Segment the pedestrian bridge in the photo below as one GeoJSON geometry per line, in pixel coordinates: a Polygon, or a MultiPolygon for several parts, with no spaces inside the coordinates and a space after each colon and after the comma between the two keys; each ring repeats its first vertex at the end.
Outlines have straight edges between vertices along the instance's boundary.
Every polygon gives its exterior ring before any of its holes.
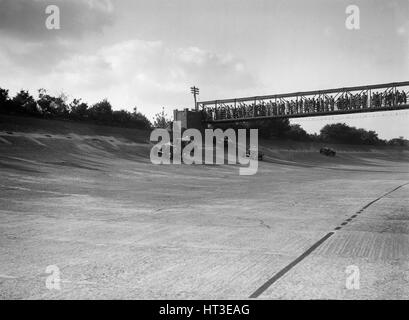
{"type": "Polygon", "coordinates": [[[232,122],[251,121],[264,119],[281,118],[298,118],[331,115],[386,111],[409,109],[408,99],[409,93],[409,81],[392,83],[321,90],[261,96],[228,99],[197,102],[196,108],[202,111],[205,122],[209,123],[232,122]]]}

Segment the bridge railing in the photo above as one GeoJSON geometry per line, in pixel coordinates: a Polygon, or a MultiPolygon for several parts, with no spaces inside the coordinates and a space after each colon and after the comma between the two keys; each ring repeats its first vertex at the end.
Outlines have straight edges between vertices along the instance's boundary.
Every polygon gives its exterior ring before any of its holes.
{"type": "Polygon", "coordinates": [[[409,96],[409,81],[405,82],[401,82],[368,86],[351,87],[316,91],[301,92],[266,96],[252,97],[198,102],[198,106],[203,112],[205,121],[210,122],[245,121],[266,118],[280,118],[285,117],[289,118],[319,116],[319,115],[353,113],[362,112],[383,111],[409,108],[408,104],[409,96]]]}

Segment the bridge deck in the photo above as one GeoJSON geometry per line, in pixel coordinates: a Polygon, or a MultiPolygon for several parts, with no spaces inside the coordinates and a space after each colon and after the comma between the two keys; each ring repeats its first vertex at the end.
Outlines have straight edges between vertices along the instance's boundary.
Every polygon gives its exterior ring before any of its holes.
{"type": "Polygon", "coordinates": [[[204,118],[204,122],[211,123],[252,121],[264,119],[285,118],[298,118],[373,112],[401,110],[409,108],[408,100],[409,96],[409,81],[365,86],[349,87],[272,95],[208,101],[197,102],[196,109],[202,108],[204,118]]]}

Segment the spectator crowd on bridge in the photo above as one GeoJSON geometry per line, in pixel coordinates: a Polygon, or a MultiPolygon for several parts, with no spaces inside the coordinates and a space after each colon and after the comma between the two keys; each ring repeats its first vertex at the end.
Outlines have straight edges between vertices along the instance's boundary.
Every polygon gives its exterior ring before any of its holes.
{"type": "Polygon", "coordinates": [[[205,107],[203,110],[206,120],[214,120],[235,119],[259,117],[289,116],[303,114],[325,113],[339,111],[345,111],[369,109],[390,108],[395,106],[407,104],[407,100],[408,92],[396,90],[394,93],[392,90],[384,92],[373,92],[370,97],[366,91],[355,93],[345,93],[333,96],[334,95],[320,94],[311,98],[301,97],[297,97],[291,100],[282,98],[278,98],[274,100],[249,103],[241,102],[226,104],[222,104],[215,107],[205,107]]]}

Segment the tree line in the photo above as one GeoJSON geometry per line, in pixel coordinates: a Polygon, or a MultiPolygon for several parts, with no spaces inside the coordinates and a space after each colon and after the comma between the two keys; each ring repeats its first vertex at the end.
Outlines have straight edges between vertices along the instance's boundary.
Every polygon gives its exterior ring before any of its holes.
{"type": "Polygon", "coordinates": [[[52,119],[65,119],[77,121],[84,121],[107,125],[129,127],[143,129],[151,129],[152,125],[148,118],[134,108],[133,112],[122,110],[113,110],[111,103],[106,99],[91,105],[88,104],[76,98],[69,102],[67,96],[63,93],[57,96],[49,95],[45,89],[38,89],[38,98],[36,99],[27,91],[23,90],[19,91],[14,97],[9,97],[9,91],[0,87],[0,113],[4,114],[32,116],[41,118],[52,119]]]}
{"type": "Polygon", "coordinates": [[[266,119],[247,122],[238,122],[231,124],[220,124],[215,127],[223,129],[232,128],[237,129],[241,128],[250,129],[258,129],[260,137],[264,139],[285,139],[297,141],[328,143],[336,143],[360,145],[387,146],[409,146],[409,140],[405,139],[401,137],[388,140],[380,139],[375,131],[369,130],[369,131],[362,128],[351,127],[344,123],[328,124],[321,129],[319,134],[309,134],[298,124],[290,124],[289,118],[281,118],[277,119],[266,119]]]}

